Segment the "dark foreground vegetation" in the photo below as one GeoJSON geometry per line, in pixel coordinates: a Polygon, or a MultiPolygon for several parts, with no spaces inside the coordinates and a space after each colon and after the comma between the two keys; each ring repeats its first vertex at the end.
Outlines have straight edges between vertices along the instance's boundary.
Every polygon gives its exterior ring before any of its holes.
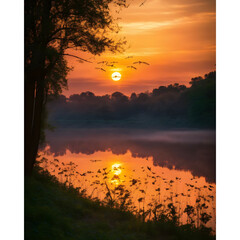
{"type": "Polygon", "coordinates": [[[129,97],[120,92],[116,92],[111,95],[97,96],[90,92],[84,92],[80,94],[76,94],[72,95],[68,98],[62,95],[56,100],[49,102],[48,106],[50,123],[55,126],[68,127],[97,127],[101,126],[126,127],[143,127],[166,128],[215,128],[216,83],[216,72],[211,72],[202,77],[191,78],[190,87],[183,85],[176,84],[165,86],[161,86],[155,89],[151,92],[139,93],[140,94],[132,93],[129,97]]]}
{"type": "Polygon", "coordinates": [[[135,216],[129,212],[123,211],[109,207],[103,206],[99,203],[82,197],[77,189],[72,187],[68,187],[64,184],[59,183],[55,177],[50,176],[48,172],[41,171],[40,173],[39,169],[34,169],[33,176],[25,178],[25,239],[33,240],[52,240],[56,239],[61,240],[76,240],[80,239],[87,240],[118,240],[122,239],[126,240],[131,239],[167,239],[202,240],[215,239],[215,236],[210,234],[210,230],[204,227],[197,229],[189,225],[178,226],[173,221],[163,220],[143,222],[135,216]]]}

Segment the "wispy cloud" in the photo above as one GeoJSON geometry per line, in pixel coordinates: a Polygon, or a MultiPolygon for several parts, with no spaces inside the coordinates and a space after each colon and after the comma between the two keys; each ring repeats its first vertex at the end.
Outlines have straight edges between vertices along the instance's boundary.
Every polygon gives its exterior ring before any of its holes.
{"type": "Polygon", "coordinates": [[[122,34],[134,35],[137,34],[142,33],[145,31],[159,30],[168,28],[176,26],[182,24],[196,23],[197,22],[215,21],[216,15],[215,13],[209,12],[204,12],[202,13],[197,13],[190,17],[185,17],[177,18],[172,20],[164,21],[147,21],[143,22],[138,21],[125,23],[121,23],[119,24],[122,29],[122,34]]]}
{"type": "Polygon", "coordinates": [[[178,20],[171,20],[173,21],[157,22],[159,21],[153,22],[137,22],[125,23],[121,23],[120,25],[123,29],[123,34],[126,30],[129,34],[131,31],[135,31],[131,34],[136,34],[135,30],[136,31],[149,30],[151,30],[163,27],[174,25],[178,23],[180,21],[178,20]]]}
{"type": "Polygon", "coordinates": [[[216,17],[215,10],[215,0],[147,0],[143,6],[139,7],[143,0],[134,0],[128,9],[124,9],[118,14],[114,11],[116,18],[120,17],[119,23],[122,29],[117,37],[126,37],[128,43],[124,54],[107,52],[91,61],[96,62],[103,60],[112,61],[117,61],[116,68],[106,68],[106,72],[96,70],[97,64],[85,64],[73,63],[75,70],[69,74],[69,88],[73,93],[90,90],[100,93],[106,93],[116,91],[121,91],[127,93],[134,91],[144,91],[144,89],[151,89],[158,86],[156,85],[177,82],[187,83],[191,77],[206,73],[214,68],[215,60],[215,21],[216,17]],[[135,61],[139,60],[149,62],[151,66],[138,66],[137,70],[131,70],[126,67],[135,61]],[[117,84],[111,80],[112,71],[119,71],[122,75],[122,80],[117,84]],[[131,59],[126,57],[131,55],[131,59]],[[144,77],[144,81],[140,80],[144,77]]]}

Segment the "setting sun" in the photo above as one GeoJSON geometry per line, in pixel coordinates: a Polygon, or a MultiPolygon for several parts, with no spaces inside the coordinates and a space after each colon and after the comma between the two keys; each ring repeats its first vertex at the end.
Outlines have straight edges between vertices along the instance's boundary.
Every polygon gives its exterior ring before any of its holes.
{"type": "Polygon", "coordinates": [[[121,78],[121,74],[118,72],[114,72],[112,75],[112,80],[117,81],[119,81],[121,78]]]}

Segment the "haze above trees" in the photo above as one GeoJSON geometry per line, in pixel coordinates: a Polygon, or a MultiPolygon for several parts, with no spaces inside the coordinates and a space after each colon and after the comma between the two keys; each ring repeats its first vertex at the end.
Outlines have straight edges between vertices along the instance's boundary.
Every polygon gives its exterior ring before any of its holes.
{"type": "Polygon", "coordinates": [[[154,127],[163,128],[168,127],[199,128],[214,128],[215,126],[216,71],[207,74],[203,77],[196,77],[191,79],[189,88],[184,85],[180,85],[176,83],[154,89],[152,91],[138,94],[134,93],[129,97],[120,92],[115,92],[111,95],[97,96],[91,92],[84,92],[80,94],[76,94],[72,95],[68,98],[62,95],[58,99],[48,102],[49,120],[51,124],[56,126],[83,127],[107,126],[120,127],[154,127]]]}

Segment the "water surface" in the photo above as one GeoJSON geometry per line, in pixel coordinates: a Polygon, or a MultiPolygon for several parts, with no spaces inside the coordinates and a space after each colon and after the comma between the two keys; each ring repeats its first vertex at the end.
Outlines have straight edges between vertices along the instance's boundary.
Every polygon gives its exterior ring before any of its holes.
{"type": "Polygon", "coordinates": [[[153,219],[155,213],[168,212],[172,205],[176,208],[177,213],[182,223],[190,222],[192,218],[197,226],[201,225],[200,216],[205,212],[213,217],[206,225],[215,228],[215,132],[199,130],[166,131],[117,129],[72,129],[66,128],[47,133],[47,145],[41,151],[42,166],[58,177],[59,181],[78,187],[80,192],[93,199],[98,199],[105,203],[114,202],[122,207],[142,215],[147,219],[153,219]],[[185,211],[187,205],[193,206],[195,211],[190,219],[185,211]]]}

